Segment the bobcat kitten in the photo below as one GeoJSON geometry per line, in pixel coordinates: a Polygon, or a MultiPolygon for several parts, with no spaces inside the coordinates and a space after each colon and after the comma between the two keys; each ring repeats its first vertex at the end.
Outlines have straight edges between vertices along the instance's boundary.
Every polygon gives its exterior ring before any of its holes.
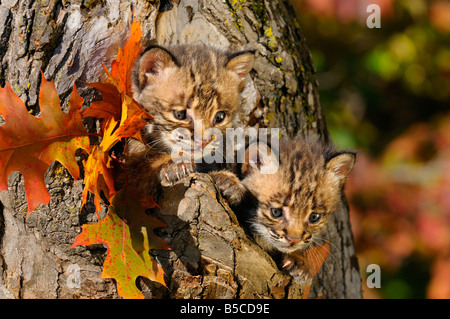
{"type": "Polygon", "coordinates": [[[333,212],[337,210],[341,197],[341,192],[347,176],[353,167],[356,156],[354,152],[346,151],[337,151],[333,146],[307,142],[299,138],[280,141],[279,156],[279,162],[275,153],[270,151],[266,152],[261,150],[261,142],[256,152],[246,151],[246,163],[242,164],[242,181],[237,176],[225,171],[212,172],[211,175],[224,195],[230,202],[239,219],[248,226],[257,243],[277,260],[282,268],[288,271],[300,283],[313,281],[303,252],[316,243],[320,235],[326,228],[326,224],[333,212]],[[278,170],[271,174],[264,174],[264,168],[278,165],[278,170]]]}
{"type": "Polygon", "coordinates": [[[135,100],[154,117],[141,131],[147,145],[132,139],[128,143],[128,149],[125,155],[125,168],[127,179],[141,191],[147,193],[154,193],[160,182],[166,187],[197,169],[192,156],[190,161],[182,163],[174,161],[171,154],[178,146],[189,150],[195,155],[216,148],[219,141],[214,139],[214,135],[205,133],[210,128],[219,129],[223,134],[226,129],[232,126],[232,121],[241,105],[241,92],[244,88],[246,76],[253,67],[254,51],[229,52],[204,45],[177,45],[165,48],[158,46],[148,47],[137,60],[132,77],[132,88],[135,100]],[[178,132],[181,127],[183,134],[178,132]]]}

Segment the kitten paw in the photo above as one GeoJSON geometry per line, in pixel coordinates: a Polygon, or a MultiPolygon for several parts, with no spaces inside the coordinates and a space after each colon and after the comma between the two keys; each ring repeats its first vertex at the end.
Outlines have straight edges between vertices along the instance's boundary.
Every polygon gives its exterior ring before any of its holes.
{"type": "Polygon", "coordinates": [[[218,187],[223,197],[227,200],[230,205],[235,205],[239,203],[242,199],[244,195],[245,189],[236,175],[230,172],[226,171],[216,171],[209,173],[218,187]]]}
{"type": "Polygon", "coordinates": [[[162,166],[160,170],[160,174],[161,185],[166,187],[169,186],[173,186],[177,182],[188,176],[190,174],[194,172],[194,165],[191,163],[174,163],[172,162],[162,166]]]}
{"type": "Polygon", "coordinates": [[[297,256],[293,255],[284,255],[281,264],[281,268],[287,271],[293,278],[296,282],[302,285],[311,285],[313,278],[308,268],[306,263],[304,262],[304,258],[298,252],[297,256]]]}

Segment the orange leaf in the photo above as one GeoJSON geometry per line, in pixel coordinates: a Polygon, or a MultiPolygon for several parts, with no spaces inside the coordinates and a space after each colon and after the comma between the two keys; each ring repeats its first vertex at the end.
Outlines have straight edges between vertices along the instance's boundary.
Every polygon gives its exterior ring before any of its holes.
{"type": "MultiPolygon", "coordinates": [[[[109,83],[86,83],[87,85],[98,89],[102,94],[103,100],[94,102],[89,107],[82,111],[82,117],[93,117],[106,120],[113,117],[117,122],[120,118],[121,122],[117,136],[124,137],[132,137],[134,136],[140,140],[143,140],[138,133],[146,124],[145,120],[153,118],[135,101],[129,96],[118,91],[117,87],[109,83]]],[[[104,129],[105,122],[103,122],[102,129],[104,129]]]]}
{"type": "Polygon", "coordinates": [[[114,168],[112,164],[112,160],[109,155],[109,151],[121,138],[114,135],[119,123],[112,117],[106,121],[102,142],[97,146],[93,146],[88,159],[83,163],[85,168],[85,173],[83,195],[82,205],[86,204],[88,191],[93,194],[97,214],[101,211],[101,207],[100,203],[101,199],[101,192],[109,200],[115,194],[114,179],[114,168]]]}
{"type": "Polygon", "coordinates": [[[86,202],[88,192],[94,194],[94,201],[97,213],[101,211],[100,201],[102,192],[108,200],[113,196],[116,191],[114,187],[114,168],[112,164],[112,160],[109,153],[113,146],[124,138],[136,136],[145,125],[147,123],[141,118],[147,118],[148,114],[132,99],[125,95],[122,107],[121,122],[117,122],[114,117],[111,117],[104,122],[104,129],[102,141],[98,147],[94,146],[86,162],[84,162],[85,170],[85,178],[84,182],[85,186],[83,192],[83,206],[86,202]]]}
{"type": "Polygon", "coordinates": [[[54,161],[58,161],[65,166],[74,179],[79,178],[79,169],[75,157],[76,150],[80,148],[88,151],[89,147],[88,135],[81,120],[80,111],[84,100],[77,94],[75,85],[69,103],[69,113],[64,113],[60,107],[60,101],[53,82],[48,81],[42,76],[39,98],[39,103],[41,110],[41,118],[29,114],[23,102],[14,93],[8,83],[4,88],[0,88],[0,112],[7,123],[0,127],[0,191],[8,188],[8,176],[15,171],[19,171],[23,174],[28,205],[28,214],[40,204],[48,204],[50,197],[45,185],[44,176],[49,165],[54,161]]]}
{"type": "Polygon", "coordinates": [[[125,96],[132,97],[131,86],[131,74],[135,61],[140,54],[142,50],[140,43],[142,32],[140,28],[140,22],[132,21],[131,28],[130,37],[123,50],[119,46],[118,54],[115,61],[112,62],[111,71],[108,71],[104,65],[103,67],[107,75],[106,83],[86,83],[86,85],[96,88],[102,93],[102,102],[93,102],[90,107],[83,111],[83,117],[93,117],[107,119],[113,115],[117,121],[120,116],[125,96]]]}
{"type": "Polygon", "coordinates": [[[81,234],[76,238],[73,246],[101,243],[108,245],[108,254],[103,266],[102,278],[114,278],[117,283],[118,293],[122,296],[128,298],[143,298],[142,294],[137,288],[135,283],[137,276],[143,276],[164,284],[162,268],[149,256],[149,249],[168,249],[167,244],[160,238],[153,234],[153,229],[165,226],[157,220],[145,214],[145,209],[156,206],[153,198],[126,187],[116,192],[114,185],[114,172],[113,161],[109,154],[114,145],[125,138],[134,137],[141,140],[140,131],[146,124],[145,119],[151,119],[150,115],[135,101],[130,97],[131,93],[130,77],[133,64],[140,52],[140,38],[142,34],[140,30],[140,23],[133,22],[131,26],[131,36],[123,51],[120,49],[116,60],[112,64],[110,73],[104,66],[107,77],[107,83],[87,83],[87,85],[98,89],[102,95],[102,101],[92,103],[90,107],[83,111],[83,116],[103,119],[102,126],[102,140],[100,145],[93,147],[89,157],[85,163],[85,187],[83,193],[83,206],[86,202],[88,192],[93,193],[97,214],[102,209],[100,204],[102,193],[110,202],[108,214],[104,219],[93,225],[83,225],[81,234]]]}
{"type": "Polygon", "coordinates": [[[90,152],[90,154],[87,160],[83,162],[85,169],[85,173],[84,186],[82,198],[82,205],[86,204],[88,191],[94,195],[94,203],[96,208],[97,216],[99,217],[98,213],[102,210],[100,203],[102,191],[106,198],[110,198],[115,194],[114,181],[114,175],[113,168],[111,164],[111,160],[107,152],[103,152],[99,146],[93,146],[90,152]]]}
{"type": "Polygon", "coordinates": [[[102,101],[98,101],[92,102],[90,106],[82,111],[81,115],[84,117],[93,117],[101,119],[107,119],[113,117],[119,121],[122,108],[121,97],[120,93],[117,88],[114,84],[106,83],[86,83],[87,86],[91,86],[99,90],[102,96],[102,101]]]}
{"type": "Polygon", "coordinates": [[[142,34],[140,27],[140,22],[133,21],[131,25],[131,30],[130,37],[123,49],[123,50],[119,48],[118,54],[115,61],[112,63],[110,75],[111,77],[117,85],[119,90],[131,96],[131,83],[130,79],[133,66],[136,59],[139,55],[141,51],[141,47],[140,42],[142,34]]]}
{"type": "MultiPolygon", "coordinates": [[[[329,241],[319,246],[314,246],[305,251],[305,256],[307,260],[309,267],[310,272],[312,277],[315,277],[330,253],[329,247],[330,243],[329,241]]],[[[311,285],[304,288],[304,293],[303,298],[307,299],[310,293],[311,285]]]]}
{"type": "Polygon", "coordinates": [[[147,119],[151,117],[145,110],[140,107],[138,103],[128,96],[122,93],[122,106],[120,124],[113,118],[107,119],[103,140],[101,144],[104,152],[108,151],[118,142],[123,138],[134,137],[147,123],[142,119],[147,119]]]}
{"type": "Polygon", "coordinates": [[[103,267],[102,278],[113,278],[117,281],[118,294],[126,298],[143,298],[142,294],[136,286],[135,282],[138,276],[142,276],[165,285],[162,268],[149,254],[149,249],[169,249],[166,242],[154,234],[154,229],[166,226],[158,220],[145,214],[145,209],[157,206],[154,200],[150,197],[140,193],[131,188],[124,188],[115,194],[112,199],[108,214],[105,218],[96,224],[82,226],[82,233],[76,237],[73,246],[98,244],[102,243],[108,245],[108,252],[103,267]]]}
{"type": "Polygon", "coordinates": [[[114,188],[114,172],[111,162],[112,160],[108,153],[114,145],[124,138],[134,137],[142,141],[140,131],[146,124],[145,119],[150,119],[151,117],[139,104],[130,97],[131,91],[129,79],[135,60],[141,52],[140,39],[142,34],[139,22],[133,22],[131,26],[131,36],[124,48],[123,52],[119,47],[119,52],[115,62],[113,62],[110,73],[104,66],[107,77],[107,83],[86,83],[86,84],[99,90],[102,95],[102,101],[93,102],[89,108],[85,109],[81,114],[85,117],[94,117],[103,119],[102,126],[103,137],[100,146],[94,149],[85,164],[86,170],[85,179],[84,183],[85,187],[83,194],[83,205],[86,203],[88,191],[94,194],[94,200],[96,207],[97,213],[101,211],[100,201],[102,192],[109,201],[116,191],[114,188]]]}
{"type": "Polygon", "coordinates": [[[140,136],[140,132],[145,125],[147,124],[145,120],[152,118],[150,114],[145,111],[136,101],[127,95],[123,95],[122,100],[123,100],[122,115],[121,122],[119,127],[117,131],[117,136],[122,138],[129,137],[135,137],[143,141],[143,140],[140,136]]]}
{"type": "Polygon", "coordinates": [[[311,276],[315,276],[322,266],[326,259],[330,253],[330,249],[329,248],[330,242],[327,242],[319,246],[314,246],[310,248],[305,252],[308,262],[310,266],[311,276]]]}

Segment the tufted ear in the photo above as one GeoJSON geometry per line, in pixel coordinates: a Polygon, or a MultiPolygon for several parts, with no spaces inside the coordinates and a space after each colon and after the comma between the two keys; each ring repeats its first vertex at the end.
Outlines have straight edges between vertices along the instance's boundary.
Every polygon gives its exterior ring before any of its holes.
{"type": "Polygon", "coordinates": [[[140,92],[148,85],[154,83],[159,76],[169,67],[174,67],[178,66],[178,63],[170,51],[162,47],[158,46],[151,46],[144,51],[137,61],[135,66],[133,80],[134,87],[140,92]]]}
{"type": "Polygon", "coordinates": [[[235,53],[230,56],[226,65],[227,69],[237,74],[243,83],[244,83],[246,76],[250,71],[253,67],[255,53],[254,49],[249,51],[243,51],[235,53]]]}
{"type": "Polygon", "coordinates": [[[348,175],[352,169],[355,163],[356,157],[356,153],[349,151],[345,151],[337,154],[330,159],[328,161],[326,165],[326,169],[337,176],[340,182],[340,186],[344,184],[348,175]]]}

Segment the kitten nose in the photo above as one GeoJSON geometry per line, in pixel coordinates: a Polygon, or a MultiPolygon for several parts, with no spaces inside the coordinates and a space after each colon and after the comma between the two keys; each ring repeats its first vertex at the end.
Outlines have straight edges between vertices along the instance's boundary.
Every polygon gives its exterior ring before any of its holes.
{"type": "Polygon", "coordinates": [[[289,243],[289,244],[294,245],[301,241],[301,238],[294,236],[286,235],[286,238],[289,243]]]}

